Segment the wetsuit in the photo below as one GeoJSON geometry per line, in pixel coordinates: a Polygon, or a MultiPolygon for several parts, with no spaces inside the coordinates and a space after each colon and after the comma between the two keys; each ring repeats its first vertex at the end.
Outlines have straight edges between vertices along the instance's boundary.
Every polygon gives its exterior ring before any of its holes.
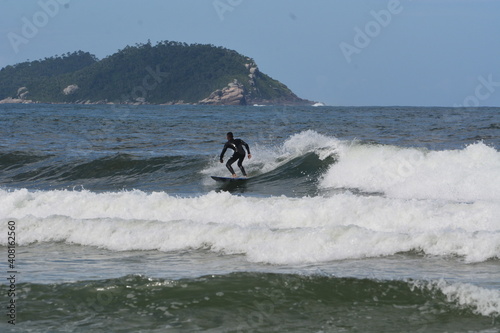
{"type": "Polygon", "coordinates": [[[245,150],[242,148],[245,147],[249,155],[250,154],[250,150],[247,143],[240,139],[232,139],[227,141],[225,145],[220,156],[220,161],[222,162],[225,153],[228,148],[233,149],[234,153],[232,157],[227,161],[226,166],[231,173],[231,174],[235,174],[234,170],[231,165],[236,161],[238,161],[238,166],[242,172],[243,176],[247,176],[247,175],[243,166],[242,163],[245,157],[245,150]]]}

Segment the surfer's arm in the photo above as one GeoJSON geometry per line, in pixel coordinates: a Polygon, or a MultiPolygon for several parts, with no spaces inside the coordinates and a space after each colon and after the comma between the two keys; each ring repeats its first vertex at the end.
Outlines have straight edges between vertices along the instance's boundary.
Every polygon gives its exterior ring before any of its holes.
{"type": "Polygon", "coordinates": [[[250,151],[249,146],[247,143],[242,140],[241,143],[243,144],[247,151],[248,155],[251,155],[250,151]]]}
{"type": "Polygon", "coordinates": [[[248,154],[248,158],[251,159],[252,156],[250,151],[249,146],[246,142],[242,141],[242,143],[246,149],[248,154]]]}
{"type": "Polygon", "coordinates": [[[228,144],[226,143],[224,146],[224,147],[220,155],[220,160],[221,164],[223,162],[223,158],[225,153],[228,148],[228,144]]]}

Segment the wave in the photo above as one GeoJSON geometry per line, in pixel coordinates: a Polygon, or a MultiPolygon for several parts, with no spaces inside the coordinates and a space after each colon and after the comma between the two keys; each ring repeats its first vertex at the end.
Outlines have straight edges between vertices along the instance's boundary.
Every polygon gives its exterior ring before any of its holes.
{"type": "Polygon", "coordinates": [[[20,168],[30,164],[45,160],[54,156],[52,155],[41,155],[39,154],[16,151],[14,152],[10,152],[0,153],[0,167],[4,173],[5,172],[14,169],[20,168]]]}
{"type": "MultiPolygon", "coordinates": [[[[321,160],[334,157],[338,148],[343,145],[342,141],[335,138],[323,135],[311,130],[308,130],[291,136],[281,144],[271,145],[261,145],[257,144],[252,147],[253,158],[244,160],[245,167],[251,173],[256,176],[272,172],[297,159],[303,158],[307,155],[314,154],[321,160]]],[[[224,165],[219,163],[218,160],[214,160],[205,168],[200,173],[210,175],[228,174],[224,165]]]]}
{"type": "Polygon", "coordinates": [[[395,199],[376,196],[359,196],[348,193],[341,193],[327,197],[314,197],[292,198],[283,196],[263,198],[238,196],[225,192],[213,192],[196,197],[175,197],[163,192],[146,193],[139,191],[107,193],[95,193],[87,191],[48,191],[30,192],[26,190],[6,191],[0,189],[0,216],[16,220],[19,228],[19,241],[21,245],[37,242],[62,242],[100,247],[116,251],[135,250],[173,251],[195,249],[205,249],[224,254],[243,254],[249,261],[276,264],[312,263],[346,259],[386,256],[401,252],[416,251],[439,256],[459,256],[470,262],[479,262],[500,257],[500,231],[498,227],[500,216],[500,205],[494,202],[482,201],[467,204],[429,200],[415,200],[395,199]]]}
{"type": "MultiPolygon", "coordinates": [[[[14,152],[0,155],[0,164],[4,169],[0,181],[15,189],[25,187],[35,189],[83,187],[94,190],[118,190],[125,188],[157,189],[156,183],[167,187],[173,184],[191,183],[195,180],[206,186],[214,185],[209,175],[228,175],[225,165],[219,163],[217,158],[210,159],[204,155],[139,156],[123,153],[109,155],[109,152],[95,152],[82,155],[43,155],[14,152]]],[[[261,184],[254,190],[261,193],[266,188],[275,187],[273,194],[287,194],[291,189],[283,186],[283,180],[298,180],[290,187],[305,188],[300,194],[314,194],[316,190],[316,180],[333,162],[336,146],[342,144],[339,140],[322,135],[312,131],[305,131],[289,137],[284,143],[275,145],[252,144],[252,149],[255,153],[253,159],[244,161],[246,168],[252,176],[260,176],[253,184],[261,184]]]]}
{"type": "MultiPolygon", "coordinates": [[[[257,194],[299,196],[325,194],[348,190],[354,193],[382,195],[392,198],[445,200],[459,202],[492,201],[500,203],[500,151],[481,142],[472,144],[462,149],[436,151],[342,140],[309,130],[292,135],[280,144],[252,144],[253,157],[244,161],[247,171],[253,179],[248,191],[257,194]]],[[[212,175],[228,175],[225,165],[220,163],[217,158],[203,155],[156,156],[137,156],[122,154],[107,156],[91,155],[76,160],[59,156],[42,156],[17,152],[0,155],[0,164],[4,169],[0,179],[2,183],[19,188],[25,187],[41,189],[80,186],[95,190],[119,190],[125,188],[137,188],[147,190],[178,188],[184,184],[189,184],[198,191],[213,188],[212,175]]]]}
{"type": "MultiPolygon", "coordinates": [[[[246,159],[244,163],[246,171],[252,179],[242,187],[232,184],[221,186],[225,190],[231,191],[238,189],[244,192],[249,192],[262,195],[283,195],[300,197],[305,196],[313,196],[318,194],[318,178],[335,162],[336,150],[343,144],[340,140],[320,134],[314,131],[308,130],[291,136],[280,144],[270,145],[256,144],[252,146],[252,159],[246,159]]],[[[204,178],[203,184],[208,187],[214,183],[209,176],[215,175],[224,176],[230,176],[224,164],[219,163],[217,159],[213,159],[200,173],[204,178]]],[[[236,166],[232,166],[239,175],[240,171],[236,166]]]]}
{"type": "Polygon", "coordinates": [[[455,201],[472,202],[479,200],[500,201],[500,152],[479,141],[460,150],[430,151],[422,149],[377,145],[350,145],[339,151],[338,163],[331,166],[320,182],[320,188],[354,188],[370,192],[380,192],[394,198],[451,200],[455,201]]]}
{"type": "Polygon", "coordinates": [[[150,157],[125,154],[118,154],[102,156],[98,155],[87,156],[78,158],[52,155],[42,155],[18,153],[8,153],[0,156],[0,166],[4,167],[0,180],[4,184],[19,188],[25,187],[39,189],[54,188],[69,188],[77,186],[94,189],[115,190],[131,186],[150,186],[155,189],[155,184],[170,183],[172,175],[175,181],[186,181],[187,172],[185,170],[202,168],[206,160],[191,156],[156,156],[150,157]]]}
{"type": "MultiPolygon", "coordinates": [[[[245,162],[247,170],[253,176],[268,182],[276,180],[284,182],[293,178],[310,179],[318,194],[330,189],[346,189],[360,193],[377,193],[394,198],[413,199],[431,199],[470,202],[481,200],[500,202],[500,151],[479,141],[462,149],[435,151],[417,148],[383,145],[353,141],[345,141],[310,130],[292,135],[279,146],[256,146],[253,158],[245,162]]],[[[202,170],[203,175],[228,175],[224,166],[215,161],[202,170]]]]}
{"type": "MultiPolygon", "coordinates": [[[[441,281],[391,281],[291,274],[251,273],[233,273],[225,275],[211,275],[193,279],[169,280],[136,275],[106,280],[84,281],[48,285],[27,283],[19,283],[18,288],[22,303],[23,326],[31,331],[46,330],[49,323],[53,329],[64,327],[66,332],[92,327],[92,331],[109,331],[111,326],[116,330],[136,330],[156,332],[169,328],[179,331],[247,331],[255,329],[285,331],[335,330],[348,327],[357,331],[415,331],[426,327],[428,331],[444,331],[463,332],[491,328],[491,318],[500,315],[500,292],[471,285],[441,281]]],[[[1,285],[0,290],[6,293],[6,286],[1,285]]]]}

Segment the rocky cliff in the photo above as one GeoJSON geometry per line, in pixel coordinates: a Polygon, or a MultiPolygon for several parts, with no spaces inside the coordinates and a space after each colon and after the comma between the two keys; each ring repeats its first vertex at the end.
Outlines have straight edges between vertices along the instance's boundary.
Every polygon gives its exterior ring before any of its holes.
{"type": "Polygon", "coordinates": [[[226,87],[222,89],[218,89],[210,94],[208,97],[198,102],[201,104],[214,105],[246,105],[246,94],[245,87],[241,84],[235,79],[232,83],[229,83],[226,87]]]}

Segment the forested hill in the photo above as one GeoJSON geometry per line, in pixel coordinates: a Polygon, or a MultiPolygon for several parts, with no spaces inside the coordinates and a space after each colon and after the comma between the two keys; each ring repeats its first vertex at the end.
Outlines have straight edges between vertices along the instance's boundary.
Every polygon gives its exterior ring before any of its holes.
{"type": "Polygon", "coordinates": [[[229,104],[310,104],[311,102],[299,98],[283,84],[260,72],[253,59],[244,56],[235,51],[211,45],[182,43],[165,41],[154,45],[150,43],[128,46],[112,55],[100,60],[89,53],[81,51],[5,67],[0,70],[0,99],[11,98],[21,101],[64,103],[149,103],[153,104],[174,103],[229,104]]]}

